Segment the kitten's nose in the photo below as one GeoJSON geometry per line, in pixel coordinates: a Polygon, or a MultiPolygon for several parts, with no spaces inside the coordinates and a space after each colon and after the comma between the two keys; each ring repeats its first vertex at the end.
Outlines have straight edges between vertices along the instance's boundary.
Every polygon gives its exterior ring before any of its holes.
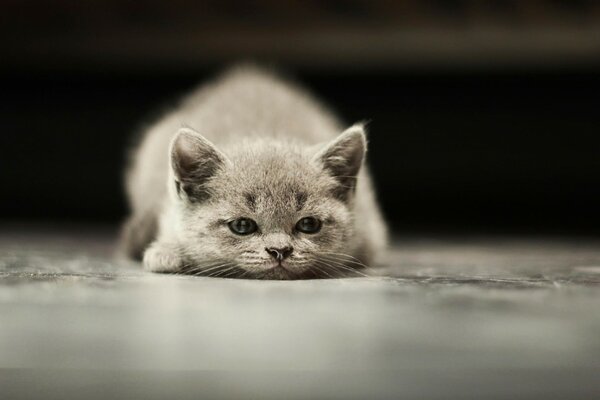
{"type": "Polygon", "coordinates": [[[293,251],[293,247],[289,246],[282,248],[266,247],[265,250],[268,253],[275,259],[278,261],[281,261],[291,255],[293,251]]]}

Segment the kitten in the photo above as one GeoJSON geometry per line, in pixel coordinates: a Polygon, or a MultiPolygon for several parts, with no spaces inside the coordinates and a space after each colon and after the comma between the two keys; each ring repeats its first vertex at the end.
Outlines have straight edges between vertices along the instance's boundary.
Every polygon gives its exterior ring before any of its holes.
{"type": "Polygon", "coordinates": [[[370,178],[363,164],[366,148],[365,128],[357,123],[342,132],[339,122],[303,90],[258,68],[245,66],[232,69],[214,82],[198,89],[183,100],[180,106],[148,129],[133,156],[125,180],[132,213],[123,228],[122,247],[130,257],[143,258],[144,267],[150,271],[266,279],[291,279],[335,277],[355,274],[375,260],[385,248],[386,231],[374,194],[370,178]]]}

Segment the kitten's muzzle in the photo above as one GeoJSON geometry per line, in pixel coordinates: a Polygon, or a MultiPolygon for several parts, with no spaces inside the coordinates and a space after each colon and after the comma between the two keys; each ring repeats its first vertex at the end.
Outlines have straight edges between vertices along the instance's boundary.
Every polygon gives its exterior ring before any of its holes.
{"type": "Polygon", "coordinates": [[[266,246],[265,251],[272,257],[279,262],[280,262],[285,259],[291,255],[293,251],[293,247],[289,246],[281,248],[267,247],[266,246]]]}

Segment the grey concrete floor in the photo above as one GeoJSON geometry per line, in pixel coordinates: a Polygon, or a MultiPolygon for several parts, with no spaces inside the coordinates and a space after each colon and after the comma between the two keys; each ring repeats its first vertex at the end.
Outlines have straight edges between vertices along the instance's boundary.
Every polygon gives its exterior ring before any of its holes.
{"type": "Polygon", "coordinates": [[[139,264],[112,258],[114,233],[111,229],[77,228],[4,227],[0,232],[0,394],[1,399],[18,398],[326,398],[330,399],[397,398],[434,399],[463,398],[598,398],[600,391],[600,244],[599,239],[520,237],[397,237],[384,266],[372,270],[370,277],[311,281],[253,281],[151,274],[143,272],[139,264]]]}

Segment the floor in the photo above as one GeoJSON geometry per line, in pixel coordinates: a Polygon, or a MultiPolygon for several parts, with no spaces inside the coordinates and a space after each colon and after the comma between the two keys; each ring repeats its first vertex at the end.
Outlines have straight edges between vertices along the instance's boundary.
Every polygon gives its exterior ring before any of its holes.
{"type": "Polygon", "coordinates": [[[384,266],[371,271],[372,277],[288,282],[239,280],[163,275],[144,273],[138,264],[112,258],[114,230],[105,228],[76,227],[4,226],[0,231],[0,386],[3,399],[143,398],[372,399],[402,398],[429,399],[474,398],[579,399],[600,397],[600,240],[587,238],[501,237],[398,237],[384,266]]]}

